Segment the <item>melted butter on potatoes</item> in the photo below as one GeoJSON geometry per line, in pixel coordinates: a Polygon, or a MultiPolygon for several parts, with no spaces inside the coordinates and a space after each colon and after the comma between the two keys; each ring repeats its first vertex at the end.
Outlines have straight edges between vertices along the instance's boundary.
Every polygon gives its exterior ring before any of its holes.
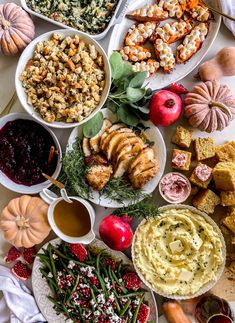
{"type": "Polygon", "coordinates": [[[134,243],[134,263],[147,282],[160,293],[171,295],[175,294],[180,295],[191,295],[195,293],[210,281],[215,280],[219,267],[224,263],[223,244],[219,232],[203,217],[188,209],[179,209],[174,208],[162,211],[160,216],[148,219],[139,226],[134,243]]]}

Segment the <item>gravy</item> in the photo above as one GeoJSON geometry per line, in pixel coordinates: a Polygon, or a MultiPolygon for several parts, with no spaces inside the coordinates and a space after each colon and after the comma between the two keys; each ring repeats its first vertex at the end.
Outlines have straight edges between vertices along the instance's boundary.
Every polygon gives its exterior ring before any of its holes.
{"type": "Polygon", "coordinates": [[[91,228],[90,217],[88,211],[84,205],[78,201],[72,199],[74,203],[69,203],[63,200],[62,200],[55,206],[54,211],[54,215],[53,213],[55,223],[60,231],[66,235],[72,237],[80,237],[85,235],[89,232],[91,228]]]}

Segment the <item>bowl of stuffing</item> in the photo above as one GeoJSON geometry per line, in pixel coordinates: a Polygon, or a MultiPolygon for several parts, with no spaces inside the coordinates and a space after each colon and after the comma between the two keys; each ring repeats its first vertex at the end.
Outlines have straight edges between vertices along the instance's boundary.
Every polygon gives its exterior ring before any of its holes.
{"type": "Polygon", "coordinates": [[[22,53],[17,66],[15,77],[16,92],[21,103],[25,110],[36,120],[51,127],[58,128],[71,128],[79,125],[85,122],[94,116],[103,106],[107,98],[111,83],[111,70],[108,58],[103,49],[98,43],[85,33],[79,31],[63,30],[65,29],[48,32],[39,36],[30,43],[22,53]]]}

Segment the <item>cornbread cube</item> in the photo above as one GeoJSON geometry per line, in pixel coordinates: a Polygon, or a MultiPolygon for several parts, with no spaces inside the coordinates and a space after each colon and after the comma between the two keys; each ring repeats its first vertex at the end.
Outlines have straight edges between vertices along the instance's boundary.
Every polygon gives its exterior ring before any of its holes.
{"type": "Polygon", "coordinates": [[[183,170],[189,170],[190,165],[191,161],[191,153],[187,151],[175,149],[173,149],[172,166],[172,168],[183,170]]]}
{"type": "Polygon", "coordinates": [[[231,231],[235,234],[235,209],[233,209],[229,214],[229,215],[225,217],[222,221],[223,225],[225,226],[231,231]]]}
{"type": "Polygon", "coordinates": [[[213,139],[211,138],[198,138],[194,140],[194,145],[196,156],[197,161],[199,161],[210,158],[215,156],[215,144],[213,139]]]}
{"type": "Polygon", "coordinates": [[[234,191],[235,189],[235,163],[233,162],[219,162],[215,167],[213,170],[213,178],[215,182],[216,188],[219,190],[230,191],[234,191]]]}
{"type": "Polygon", "coordinates": [[[180,147],[185,148],[189,148],[191,144],[192,138],[192,132],[190,130],[183,128],[185,127],[179,126],[178,126],[173,136],[172,137],[172,142],[180,147]]]}
{"type": "Polygon", "coordinates": [[[208,186],[212,178],[212,168],[204,164],[200,163],[198,163],[198,164],[193,171],[189,179],[192,183],[202,188],[206,189],[208,186]],[[210,172],[209,178],[203,181],[202,179],[197,176],[199,168],[203,168],[202,167],[206,168],[208,171],[209,174],[210,172]]]}
{"type": "Polygon", "coordinates": [[[221,201],[221,205],[224,206],[235,206],[235,191],[222,191],[220,195],[221,201]]]}
{"type": "Polygon", "coordinates": [[[216,148],[216,155],[220,162],[221,161],[228,161],[235,162],[235,141],[231,141],[217,147],[216,148]]]}
{"type": "Polygon", "coordinates": [[[209,214],[213,214],[216,206],[220,204],[220,199],[214,192],[209,189],[207,189],[199,192],[194,198],[192,202],[193,206],[202,211],[209,214]]]}

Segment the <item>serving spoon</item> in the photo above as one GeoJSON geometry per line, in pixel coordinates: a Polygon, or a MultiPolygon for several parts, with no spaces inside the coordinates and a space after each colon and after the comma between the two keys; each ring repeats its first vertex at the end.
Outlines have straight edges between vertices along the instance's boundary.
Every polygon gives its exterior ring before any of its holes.
{"type": "Polygon", "coordinates": [[[201,4],[202,3],[206,6],[212,11],[224,17],[233,21],[235,21],[235,17],[233,17],[220,11],[221,10],[216,9],[209,5],[203,0],[201,0],[201,4]]]}
{"type": "Polygon", "coordinates": [[[73,201],[69,198],[64,184],[58,181],[52,177],[44,173],[42,173],[42,175],[57,187],[60,189],[60,193],[62,198],[68,203],[73,203],[73,201]]]}

